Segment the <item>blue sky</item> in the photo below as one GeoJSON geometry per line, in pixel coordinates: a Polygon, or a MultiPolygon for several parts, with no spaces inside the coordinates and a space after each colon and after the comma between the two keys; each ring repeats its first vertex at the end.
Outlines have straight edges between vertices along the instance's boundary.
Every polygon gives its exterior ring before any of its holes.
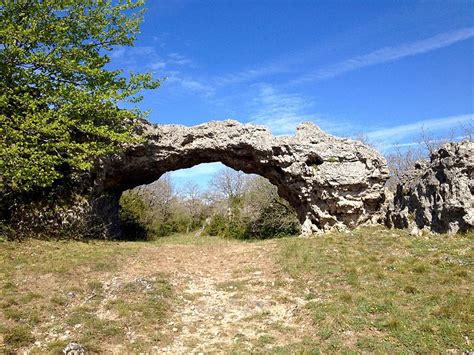
{"type": "MultiPolygon", "coordinates": [[[[460,0],[438,1],[350,0],[148,0],[144,23],[134,48],[117,48],[112,54],[112,66],[131,71],[153,71],[156,76],[168,78],[158,90],[146,93],[140,107],[151,112],[149,118],[152,122],[191,125],[228,118],[265,125],[275,134],[293,134],[299,121],[312,121],[331,133],[342,137],[363,131],[382,151],[387,152],[396,144],[405,145],[418,141],[421,125],[435,136],[444,136],[459,128],[459,123],[474,122],[474,1],[460,0]]],[[[178,185],[191,181],[204,185],[221,164],[208,164],[172,173],[178,185]]]]}

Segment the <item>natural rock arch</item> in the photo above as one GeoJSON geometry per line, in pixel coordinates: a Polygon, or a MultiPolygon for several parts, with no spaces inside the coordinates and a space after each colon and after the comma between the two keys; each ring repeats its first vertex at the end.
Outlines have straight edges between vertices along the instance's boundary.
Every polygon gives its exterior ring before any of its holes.
{"type": "Polygon", "coordinates": [[[295,209],[302,226],[303,235],[322,231],[351,228],[366,222],[375,222],[380,216],[381,206],[385,200],[384,185],[388,177],[388,171],[385,160],[378,152],[358,141],[335,137],[324,132],[311,122],[299,125],[295,136],[274,136],[264,127],[228,120],[210,122],[192,127],[177,125],[155,125],[145,122],[141,127],[147,142],[128,147],[123,154],[108,157],[98,163],[93,175],[95,201],[94,214],[109,225],[109,234],[117,234],[118,230],[118,200],[122,191],[155,181],[166,172],[191,167],[198,164],[218,161],[234,169],[263,176],[276,186],[281,197],[287,200],[295,209]]]}

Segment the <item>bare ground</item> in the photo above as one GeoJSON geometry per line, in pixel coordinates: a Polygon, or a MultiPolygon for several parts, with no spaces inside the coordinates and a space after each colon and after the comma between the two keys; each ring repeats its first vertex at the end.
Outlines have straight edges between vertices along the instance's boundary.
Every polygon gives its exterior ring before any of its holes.
{"type": "Polygon", "coordinates": [[[158,352],[176,353],[203,352],[263,349],[267,346],[281,346],[300,340],[311,333],[310,324],[306,319],[302,306],[306,301],[291,291],[292,278],[282,278],[283,274],[272,255],[276,248],[276,244],[269,241],[262,243],[229,243],[211,246],[173,245],[147,248],[131,266],[137,275],[145,275],[149,272],[158,270],[167,274],[178,294],[178,302],[164,330],[170,342],[164,346],[156,346],[152,349],[158,352]]]}

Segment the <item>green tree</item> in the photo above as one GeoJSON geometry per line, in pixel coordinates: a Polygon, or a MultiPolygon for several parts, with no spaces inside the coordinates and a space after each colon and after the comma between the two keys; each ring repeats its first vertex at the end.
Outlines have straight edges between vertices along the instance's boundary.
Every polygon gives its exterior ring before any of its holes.
{"type": "Polygon", "coordinates": [[[30,191],[51,186],[59,180],[74,180],[92,166],[94,159],[102,155],[117,152],[124,143],[135,141],[134,128],[142,114],[138,109],[120,109],[119,104],[125,102],[135,103],[141,100],[140,90],[157,88],[160,82],[147,73],[125,75],[121,70],[107,70],[106,66],[110,59],[108,55],[116,46],[133,46],[143,15],[143,1],[79,0],[0,0],[0,190],[2,194],[30,191]]]}

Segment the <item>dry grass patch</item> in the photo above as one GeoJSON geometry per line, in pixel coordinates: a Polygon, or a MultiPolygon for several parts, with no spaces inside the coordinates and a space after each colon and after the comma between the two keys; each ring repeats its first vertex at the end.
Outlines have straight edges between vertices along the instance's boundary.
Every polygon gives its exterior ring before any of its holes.
{"type": "Polygon", "coordinates": [[[146,244],[139,243],[57,241],[28,240],[23,242],[0,242],[0,352],[9,352],[30,351],[34,353],[60,352],[66,344],[72,341],[80,342],[90,350],[100,352],[118,347],[124,350],[140,350],[147,346],[147,342],[157,343],[159,336],[158,329],[166,317],[173,298],[173,292],[165,275],[155,274],[136,279],[128,273],[129,261],[137,256],[146,244]],[[154,334],[143,342],[142,335],[154,334]]]}

